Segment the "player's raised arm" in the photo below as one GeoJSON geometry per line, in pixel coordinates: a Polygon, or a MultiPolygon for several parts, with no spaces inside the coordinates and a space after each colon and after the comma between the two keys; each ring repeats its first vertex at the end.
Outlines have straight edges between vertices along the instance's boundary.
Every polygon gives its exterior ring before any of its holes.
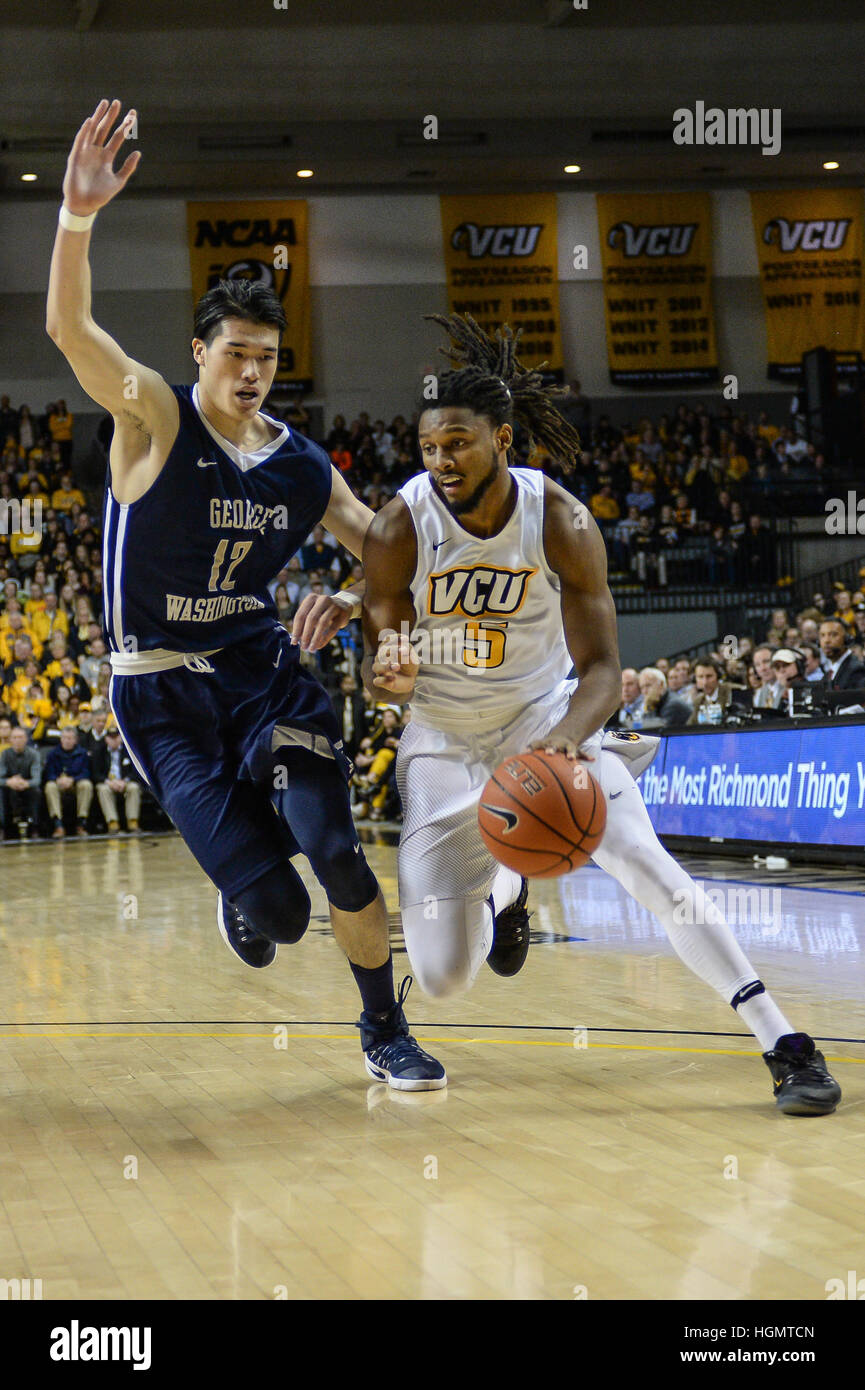
{"type": "Polygon", "coordinates": [[[114,416],[117,428],[131,435],[126,447],[111,452],[115,480],[123,484],[124,475],[146,456],[151,464],[153,451],[162,452],[161,466],[177,428],[178,407],[171,389],[157,372],[133,360],[91,317],[90,226],[96,213],[123,189],[141,159],[138,151],[131,153],[115,173],[114,162],[136,117],[133,109],[116,126],[121,103],[102,101],[80,128],[70,151],[63,186],[64,199],[52,258],[47,302],[46,331],[62,352],[86,393],[114,416]]]}
{"type": "Polygon", "coordinates": [[[572,696],[565,718],[536,747],[556,747],[574,756],[582,743],[601,727],[621,702],[621,675],[615,609],[608,583],[606,549],[599,528],[587,509],[551,479],[545,479],[544,548],[549,564],[560,580],[562,617],[566,642],[579,678],[579,686],[572,696]]]}
{"type": "Polygon", "coordinates": [[[419,666],[408,637],[414,628],[416,617],[410,586],[417,564],[417,540],[409,510],[401,498],[394,498],[375,515],[366,534],[363,553],[366,589],[363,607],[363,623],[365,646],[362,673],[365,688],[374,699],[405,703],[411,698],[419,666]]]}

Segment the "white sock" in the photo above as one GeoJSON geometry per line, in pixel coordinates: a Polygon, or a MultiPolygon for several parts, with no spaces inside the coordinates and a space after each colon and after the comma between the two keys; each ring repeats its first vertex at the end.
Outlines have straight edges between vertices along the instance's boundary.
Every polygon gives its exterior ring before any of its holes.
{"type": "Polygon", "coordinates": [[[757,995],[743,1003],[735,1011],[751,1032],[755,1034],[764,1052],[772,1050],[780,1037],[795,1031],[792,1026],[777,1006],[767,991],[757,995]]]}
{"type": "Polygon", "coordinates": [[[501,864],[498,869],[491,890],[494,906],[494,915],[498,915],[503,909],[511,905],[519,895],[522,883],[521,877],[501,864]]]}

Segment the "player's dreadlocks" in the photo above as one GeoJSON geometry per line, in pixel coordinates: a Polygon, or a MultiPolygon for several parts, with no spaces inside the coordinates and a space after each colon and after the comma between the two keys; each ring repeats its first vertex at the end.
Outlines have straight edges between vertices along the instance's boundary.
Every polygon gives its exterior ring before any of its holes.
{"type": "Polygon", "coordinates": [[[512,331],[509,324],[498,330],[492,339],[471,316],[433,314],[424,317],[444,327],[452,339],[452,347],[438,349],[456,365],[438,379],[438,396],[434,402],[425,401],[424,407],[463,406],[488,418],[494,426],[515,421],[526,429],[533,445],[536,441],[568,472],[573,471],[580,457],[580,439],[576,430],[556,409],[557,388],[544,386],[539,370],[528,370],[519,363],[516,352],[522,330],[512,331]]]}

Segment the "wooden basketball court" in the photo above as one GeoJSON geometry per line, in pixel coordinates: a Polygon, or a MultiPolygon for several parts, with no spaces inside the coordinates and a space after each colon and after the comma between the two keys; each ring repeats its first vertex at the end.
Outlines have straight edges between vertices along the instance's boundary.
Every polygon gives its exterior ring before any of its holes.
{"type": "MultiPolygon", "coordinates": [[[[401,1096],[369,1081],[361,1063],[355,983],[327,928],[323,894],[313,885],[314,920],[305,940],[260,974],[244,968],[218,939],[214,893],[177,836],[3,847],[0,910],[0,1278],[41,1280],[43,1299],[612,1299],[824,1299],[827,1281],[862,1267],[865,1185],[861,1162],[865,1087],[865,914],[859,879],[823,870],[767,881],[782,894],[780,920],[736,932],[794,1025],[816,1036],[846,1094],[836,1115],[819,1119],[787,1118],[774,1110],[769,1073],[732,1011],[684,969],[653,920],[596,868],[532,886],[534,942],[523,974],[504,981],[485,968],[469,996],[436,1002],[413,990],[406,1005],[413,1031],[447,1066],[451,1085],[443,1092],[401,1096]]],[[[368,850],[391,907],[396,905],[395,850],[381,843],[368,850]]],[[[744,867],[715,862],[691,871],[738,879],[744,867]]],[[[395,955],[398,979],[408,969],[405,953],[395,955]]]]}

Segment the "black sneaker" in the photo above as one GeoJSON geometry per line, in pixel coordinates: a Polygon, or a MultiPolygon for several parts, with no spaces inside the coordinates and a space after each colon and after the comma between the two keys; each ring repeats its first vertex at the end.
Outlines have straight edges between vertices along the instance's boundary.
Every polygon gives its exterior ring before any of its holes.
{"type": "Polygon", "coordinates": [[[411,1036],[402,1006],[411,986],[412,976],[407,976],[402,982],[397,999],[392,1009],[384,1016],[363,1012],[356,1026],[360,1029],[366,1069],[374,1080],[387,1083],[393,1089],[405,1091],[439,1090],[447,1086],[447,1076],[441,1064],[422,1050],[416,1040],[411,1036]]]}
{"type": "Polygon", "coordinates": [[[520,971],[526,960],[530,943],[529,914],[526,909],[529,882],[523,877],[520,892],[516,900],[495,917],[493,941],[486,961],[497,975],[511,977],[520,971]]]}
{"type": "Polygon", "coordinates": [[[786,1114],[799,1115],[822,1115],[834,1111],[841,1097],[841,1088],[835,1079],[828,1073],[823,1054],[815,1048],[813,1040],[805,1033],[795,1033],[779,1038],[774,1049],[762,1054],[772,1074],[777,1107],[786,1114]]]}
{"type": "Polygon", "coordinates": [[[259,969],[270,965],[276,957],[276,945],[253,930],[248,924],[238,909],[219,892],[217,904],[217,922],[221,937],[234,953],[249,967],[259,969]]]}

